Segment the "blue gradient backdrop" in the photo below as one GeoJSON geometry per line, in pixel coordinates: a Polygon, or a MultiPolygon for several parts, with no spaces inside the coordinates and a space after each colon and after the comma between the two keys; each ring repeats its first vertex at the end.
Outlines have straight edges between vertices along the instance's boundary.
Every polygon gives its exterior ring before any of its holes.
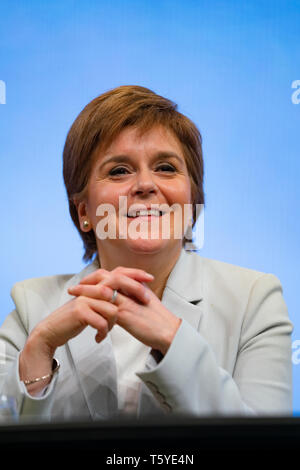
{"type": "Polygon", "coordinates": [[[205,239],[202,255],[238,265],[276,274],[282,282],[286,302],[293,322],[294,405],[295,415],[300,414],[300,360],[299,275],[299,195],[300,157],[299,153],[300,105],[292,103],[292,81],[300,79],[300,1],[253,1],[135,0],[95,1],[0,1],[0,79],[6,83],[6,104],[0,104],[1,216],[1,299],[0,324],[13,307],[9,294],[12,285],[22,279],[60,273],[76,272],[82,268],[82,244],[70,220],[62,177],[62,150],[67,131],[80,110],[94,97],[113,87],[126,84],[136,84],[146,86],[178,103],[180,111],[188,115],[198,126],[203,136],[204,145],[206,206],[205,217],[205,239]]]}

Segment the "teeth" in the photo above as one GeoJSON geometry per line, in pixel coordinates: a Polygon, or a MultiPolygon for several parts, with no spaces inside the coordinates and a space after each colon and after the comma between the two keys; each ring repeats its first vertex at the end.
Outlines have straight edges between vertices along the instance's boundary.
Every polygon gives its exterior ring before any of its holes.
{"type": "Polygon", "coordinates": [[[150,210],[141,210],[136,212],[136,215],[139,216],[144,216],[151,215],[158,216],[160,215],[158,210],[154,210],[152,209],[150,210]]]}
{"type": "Polygon", "coordinates": [[[158,210],[154,209],[149,209],[151,210],[141,210],[135,211],[127,215],[130,217],[147,216],[151,215],[156,216],[160,216],[161,214],[162,213],[158,210]]]}

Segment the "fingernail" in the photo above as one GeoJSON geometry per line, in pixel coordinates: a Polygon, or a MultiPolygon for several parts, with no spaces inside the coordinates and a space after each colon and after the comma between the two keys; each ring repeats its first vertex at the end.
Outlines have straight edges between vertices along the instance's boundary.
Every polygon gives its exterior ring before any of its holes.
{"type": "Polygon", "coordinates": [[[152,274],[148,273],[146,273],[147,276],[153,278],[154,280],[154,276],[152,274]]]}
{"type": "Polygon", "coordinates": [[[68,288],[69,293],[70,292],[72,292],[76,291],[79,286],[77,285],[73,286],[72,286],[68,288]]]}

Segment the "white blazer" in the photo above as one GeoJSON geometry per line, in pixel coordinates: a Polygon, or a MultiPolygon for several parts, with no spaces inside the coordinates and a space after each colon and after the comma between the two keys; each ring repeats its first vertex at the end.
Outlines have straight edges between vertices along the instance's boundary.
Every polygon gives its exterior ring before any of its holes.
{"type": "MultiPolygon", "coordinates": [[[[183,250],[169,277],[163,295],[162,302],[169,310],[183,320],[167,353],[159,363],[150,352],[144,369],[136,373],[142,382],[138,406],[138,417],[168,413],[198,416],[235,416],[279,415],[288,416],[292,414],[292,379],[291,340],[292,326],[282,294],[281,284],[273,274],[267,274],[204,258],[193,252],[183,250]]],[[[43,397],[36,398],[29,395],[18,373],[18,358],[29,334],[39,321],[72,298],[67,291],[68,287],[77,284],[84,276],[100,267],[96,259],[78,274],[62,275],[30,279],[15,284],[11,292],[16,308],[8,316],[0,329],[0,340],[2,344],[0,360],[0,392],[16,397],[20,415],[48,419],[105,419],[115,416],[118,410],[116,367],[110,334],[99,344],[94,341],[95,331],[90,327],[58,349],[55,355],[62,364],[43,397]]]]}

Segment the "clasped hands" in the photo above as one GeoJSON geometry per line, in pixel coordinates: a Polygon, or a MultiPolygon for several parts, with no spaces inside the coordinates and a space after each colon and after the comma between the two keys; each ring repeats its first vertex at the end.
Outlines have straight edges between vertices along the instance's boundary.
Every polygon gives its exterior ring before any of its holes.
{"type": "Polygon", "coordinates": [[[140,269],[118,267],[111,271],[99,269],[82,279],[78,285],[70,287],[68,291],[72,298],[38,323],[31,332],[20,355],[19,364],[20,380],[26,380],[47,375],[48,379],[27,386],[28,392],[35,397],[50,382],[51,371],[53,359],[56,349],[78,335],[88,326],[93,327],[97,332],[95,339],[98,343],[103,340],[114,325],[118,324],[141,342],[165,355],[179,327],[181,320],[164,307],[156,295],[145,284],[153,280],[153,276],[140,269]],[[114,304],[111,302],[114,289],[119,290],[114,304]]]}
{"type": "Polygon", "coordinates": [[[68,289],[69,294],[76,297],[77,305],[84,312],[87,323],[97,330],[96,341],[101,342],[116,323],[144,344],[159,351],[165,355],[182,321],[167,309],[163,305],[156,295],[144,284],[153,280],[153,276],[140,269],[118,267],[111,271],[99,269],[82,279],[80,283],[68,289]],[[115,302],[111,303],[112,295],[115,288],[118,292],[115,302]]]}

